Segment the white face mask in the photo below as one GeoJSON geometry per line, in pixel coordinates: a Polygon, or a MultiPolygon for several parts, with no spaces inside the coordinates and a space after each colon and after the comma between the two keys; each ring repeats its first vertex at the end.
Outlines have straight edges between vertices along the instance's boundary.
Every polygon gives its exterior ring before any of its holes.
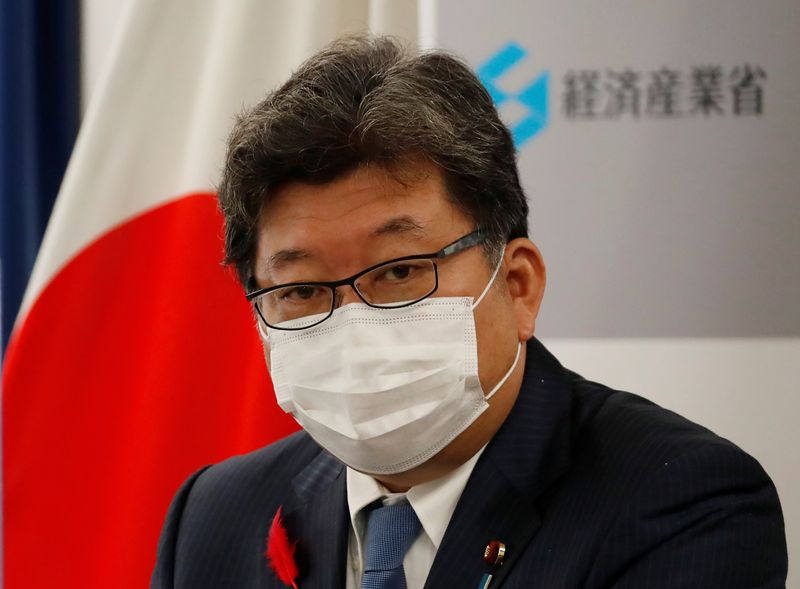
{"type": "Polygon", "coordinates": [[[349,304],[338,309],[323,323],[305,330],[290,331],[267,328],[268,333],[262,335],[270,344],[271,375],[279,406],[292,415],[314,440],[344,463],[357,470],[374,475],[399,473],[420,465],[444,448],[479,417],[489,406],[487,401],[505,382],[517,365],[522,347],[519,343],[514,361],[500,381],[485,395],[479,382],[476,332],[473,311],[489,291],[500,265],[474,305],[471,298],[443,297],[429,298],[408,307],[392,309],[377,309],[362,303],[349,304]]]}

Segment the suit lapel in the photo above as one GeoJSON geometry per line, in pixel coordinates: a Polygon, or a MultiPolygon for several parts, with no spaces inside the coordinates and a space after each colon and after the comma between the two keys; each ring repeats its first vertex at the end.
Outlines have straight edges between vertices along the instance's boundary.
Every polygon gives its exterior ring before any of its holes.
{"type": "Polygon", "coordinates": [[[477,588],[483,575],[492,574],[491,589],[497,589],[523,554],[541,525],[541,518],[537,506],[537,498],[569,467],[570,411],[570,394],[560,364],[536,339],[528,342],[524,380],[514,408],[479,460],[460,499],[438,551],[424,588],[452,587],[477,588]],[[502,566],[493,567],[483,561],[484,548],[492,539],[504,542],[507,550],[502,566]]]}
{"type": "MultiPolygon", "coordinates": [[[[425,588],[451,587],[477,588],[480,580],[485,573],[505,572],[520,553],[539,527],[539,517],[535,507],[528,498],[509,485],[509,480],[490,462],[482,461],[481,468],[476,467],[474,473],[480,476],[481,483],[479,493],[474,490],[477,486],[471,477],[470,482],[456,509],[441,544],[426,582],[425,588]],[[496,538],[506,544],[508,551],[504,565],[496,571],[483,561],[483,553],[487,544],[496,538]]],[[[490,587],[497,587],[497,582],[494,578],[490,587]]]]}
{"type": "Polygon", "coordinates": [[[343,589],[345,585],[349,528],[349,513],[347,507],[345,470],[343,464],[323,450],[293,481],[294,496],[284,506],[284,519],[291,539],[297,541],[296,559],[299,571],[298,585],[304,589],[343,589]]]}

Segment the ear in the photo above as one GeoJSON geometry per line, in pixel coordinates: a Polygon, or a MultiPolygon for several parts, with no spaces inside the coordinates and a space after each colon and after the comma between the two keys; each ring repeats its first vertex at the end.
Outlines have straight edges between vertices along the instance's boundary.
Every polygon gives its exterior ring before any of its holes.
{"type": "Polygon", "coordinates": [[[512,304],[520,341],[527,341],[534,335],[536,322],[545,288],[546,280],[546,270],[542,256],[535,244],[527,238],[517,238],[507,244],[504,256],[505,277],[512,304]]]}

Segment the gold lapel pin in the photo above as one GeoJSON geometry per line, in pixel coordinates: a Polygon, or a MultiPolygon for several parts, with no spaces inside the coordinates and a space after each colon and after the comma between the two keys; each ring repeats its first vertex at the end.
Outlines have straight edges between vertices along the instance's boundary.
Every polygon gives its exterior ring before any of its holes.
{"type": "Polygon", "coordinates": [[[497,540],[493,540],[486,545],[483,558],[485,562],[491,565],[496,566],[502,565],[504,559],[506,554],[506,545],[501,541],[497,540]]]}

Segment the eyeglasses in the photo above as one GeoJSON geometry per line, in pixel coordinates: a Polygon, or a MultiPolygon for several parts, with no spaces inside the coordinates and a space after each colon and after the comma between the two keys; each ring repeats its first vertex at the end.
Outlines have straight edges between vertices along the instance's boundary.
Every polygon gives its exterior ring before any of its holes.
{"type": "Polygon", "coordinates": [[[379,308],[398,308],[412,305],[428,297],[438,289],[438,268],[435,260],[440,260],[482,243],[486,237],[485,233],[476,230],[451,243],[436,252],[402,257],[377,264],[339,281],[323,282],[295,282],[259,289],[246,294],[247,300],[251,302],[262,321],[271,328],[292,331],[306,329],[322,323],[332,315],[337,303],[336,288],[346,285],[352,287],[361,300],[369,306],[379,308]]]}

